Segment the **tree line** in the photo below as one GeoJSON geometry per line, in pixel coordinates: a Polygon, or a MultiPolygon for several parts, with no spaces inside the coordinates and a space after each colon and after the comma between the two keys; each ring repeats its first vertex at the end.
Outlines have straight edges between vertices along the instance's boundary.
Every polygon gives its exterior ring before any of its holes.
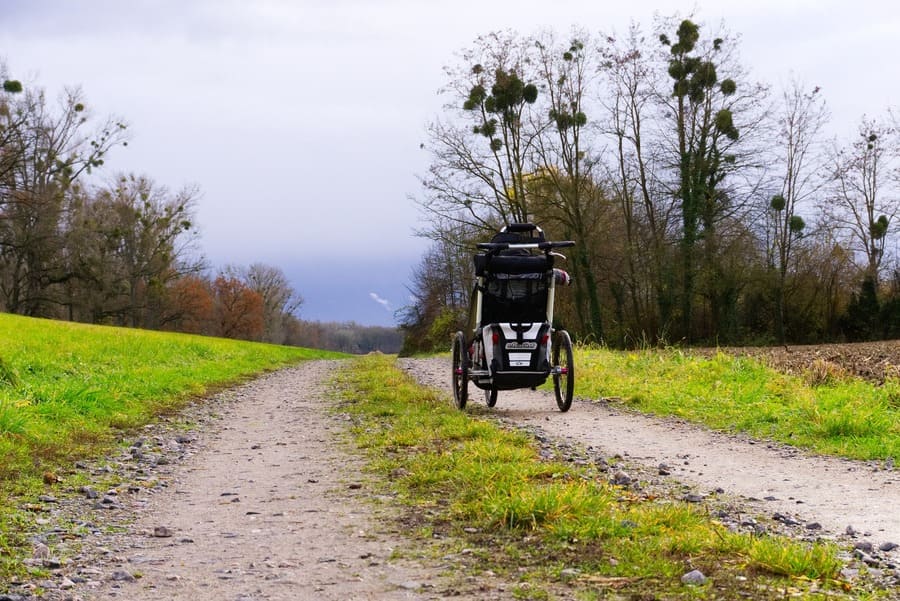
{"type": "Polygon", "coordinates": [[[445,110],[426,126],[430,166],[417,199],[428,222],[419,233],[433,242],[412,275],[412,303],[402,316],[409,351],[446,347],[449,334],[463,324],[472,285],[474,245],[503,225],[521,220],[539,223],[552,238],[577,241],[565,265],[574,279],[572,294],[557,295],[557,320],[580,339],[623,347],[651,344],[785,344],[892,337],[900,334],[900,279],[895,222],[900,208],[900,142],[896,117],[888,108],[880,117],[860,117],[856,133],[847,139],[828,137],[829,114],[823,90],[796,77],[778,88],[751,80],[738,56],[736,38],[722,26],[717,29],[690,19],[658,18],[650,28],[634,23],[623,37],[575,29],[565,39],[550,30],[529,36],[507,30],[481,36],[445,70],[445,110]]]}
{"type": "Polygon", "coordinates": [[[173,192],[146,175],[116,174],[101,183],[91,175],[102,171],[107,154],[115,147],[128,145],[128,127],[123,121],[112,118],[94,120],[79,89],[66,89],[54,103],[41,88],[27,89],[0,65],[0,310],[24,315],[110,325],[167,330],[285,344],[317,346],[350,352],[366,352],[381,347],[397,350],[400,336],[353,324],[318,324],[301,320],[298,315],[303,302],[280,268],[258,263],[247,266],[229,265],[213,273],[199,251],[195,212],[200,190],[189,186],[173,192]]]}

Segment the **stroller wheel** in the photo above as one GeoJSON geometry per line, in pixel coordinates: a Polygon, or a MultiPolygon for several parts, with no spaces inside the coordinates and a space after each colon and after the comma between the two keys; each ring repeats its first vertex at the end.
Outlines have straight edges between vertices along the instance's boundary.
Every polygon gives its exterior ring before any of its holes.
{"type": "Polygon", "coordinates": [[[466,350],[465,335],[461,332],[457,332],[454,338],[452,353],[452,383],[454,402],[459,409],[465,408],[468,394],[468,358],[466,350]]]}
{"type": "Polygon", "coordinates": [[[556,342],[552,350],[553,376],[554,391],[558,406],[561,412],[568,411],[572,403],[574,391],[574,372],[572,344],[569,334],[564,330],[557,331],[556,342]]]}
{"type": "Polygon", "coordinates": [[[485,389],[485,402],[487,406],[491,408],[495,406],[497,401],[498,394],[498,390],[495,388],[491,388],[489,389],[485,389]]]}

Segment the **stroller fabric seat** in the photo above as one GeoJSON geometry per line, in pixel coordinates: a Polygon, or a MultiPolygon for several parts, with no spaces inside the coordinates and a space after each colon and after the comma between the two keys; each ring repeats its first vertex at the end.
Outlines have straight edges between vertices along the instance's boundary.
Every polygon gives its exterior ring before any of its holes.
{"type": "Polygon", "coordinates": [[[500,322],[543,322],[546,318],[547,290],[547,274],[528,273],[520,274],[497,274],[485,282],[482,310],[482,325],[500,322]]]}

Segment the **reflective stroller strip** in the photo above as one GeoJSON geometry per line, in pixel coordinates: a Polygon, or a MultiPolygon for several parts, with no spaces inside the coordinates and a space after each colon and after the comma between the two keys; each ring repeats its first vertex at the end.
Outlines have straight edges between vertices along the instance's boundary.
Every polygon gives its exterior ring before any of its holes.
{"type": "Polygon", "coordinates": [[[474,323],[470,324],[476,330],[482,321],[482,309],[484,278],[479,277],[474,291],[475,297],[474,301],[475,313],[474,323]]]}
{"type": "Polygon", "coordinates": [[[531,360],[531,353],[512,353],[512,352],[508,354],[509,362],[510,367],[529,367],[531,360]]]}

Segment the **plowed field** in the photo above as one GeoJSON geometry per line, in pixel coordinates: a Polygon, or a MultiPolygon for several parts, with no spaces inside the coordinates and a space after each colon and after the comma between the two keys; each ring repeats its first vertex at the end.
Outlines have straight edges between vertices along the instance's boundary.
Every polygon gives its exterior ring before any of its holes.
{"type": "Polygon", "coordinates": [[[841,375],[853,375],[874,383],[881,384],[888,378],[900,376],[900,340],[839,344],[786,346],[782,347],[724,347],[717,349],[702,349],[694,352],[710,354],[718,351],[739,356],[751,356],[762,360],[770,366],[781,371],[797,375],[803,375],[818,381],[841,375]]]}

